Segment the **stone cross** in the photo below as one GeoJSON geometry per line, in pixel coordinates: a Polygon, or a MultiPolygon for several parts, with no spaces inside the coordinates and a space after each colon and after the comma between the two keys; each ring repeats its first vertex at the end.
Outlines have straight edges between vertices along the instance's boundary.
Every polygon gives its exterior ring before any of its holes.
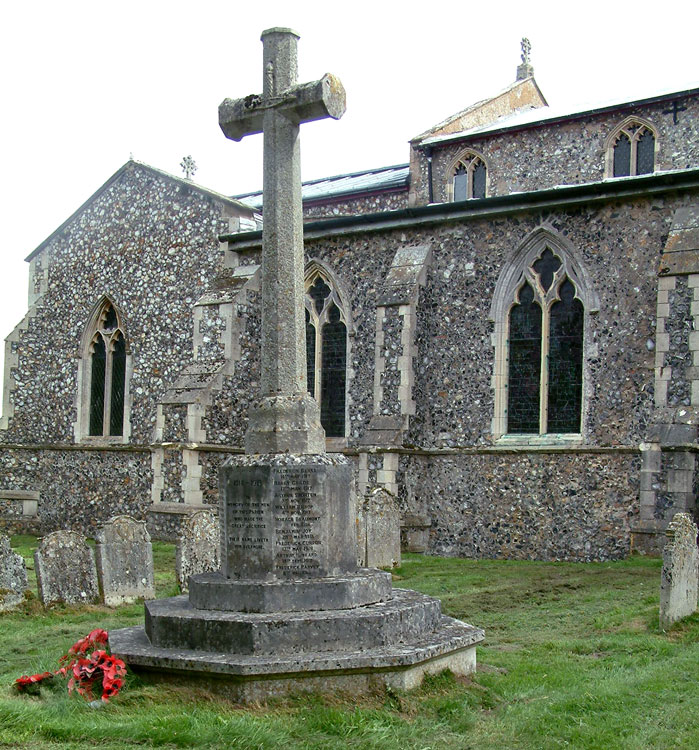
{"type": "Polygon", "coordinates": [[[219,107],[219,123],[226,137],[238,141],[247,135],[264,132],[262,277],[261,398],[251,409],[246,441],[246,453],[324,453],[324,436],[317,404],[307,393],[304,304],[304,265],[299,132],[301,123],[331,117],[338,120],[345,112],[345,92],[340,80],[329,74],[311,83],[297,84],[297,50],[298,34],[287,28],[272,28],[263,32],[263,93],[235,100],[225,99],[219,107]]]}
{"type": "Polygon", "coordinates": [[[521,43],[521,51],[522,49],[521,59],[523,64],[529,64],[530,60],[531,44],[529,38],[522,38],[521,43]]]}

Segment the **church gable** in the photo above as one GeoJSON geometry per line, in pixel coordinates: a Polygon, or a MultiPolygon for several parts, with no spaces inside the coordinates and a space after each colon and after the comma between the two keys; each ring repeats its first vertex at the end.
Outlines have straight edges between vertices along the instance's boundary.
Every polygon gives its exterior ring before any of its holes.
{"type": "MultiPolygon", "coordinates": [[[[13,347],[17,370],[22,378],[7,378],[12,416],[7,419],[7,439],[22,436],[23,440],[72,442],[75,436],[94,442],[101,438],[91,433],[88,421],[90,383],[83,366],[95,353],[79,345],[90,325],[90,317],[100,300],[109,299],[128,328],[133,368],[127,401],[131,400],[131,437],[138,442],[150,441],[157,397],[191,357],[192,307],[216,276],[223,261],[218,235],[252,216],[252,211],[235,202],[149,167],[131,161],[119,170],[29,257],[33,308],[13,347]]],[[[105,348],[105,375],[109,375],[113,355],[105,348]]],[[[102,426],[103,439],[109,442],[111,429],[102,426]]],[[[97,343],[108,345],[103,336],[97,343]]],[[[125,422],[129,424],[129,403],[125,422]]]]}

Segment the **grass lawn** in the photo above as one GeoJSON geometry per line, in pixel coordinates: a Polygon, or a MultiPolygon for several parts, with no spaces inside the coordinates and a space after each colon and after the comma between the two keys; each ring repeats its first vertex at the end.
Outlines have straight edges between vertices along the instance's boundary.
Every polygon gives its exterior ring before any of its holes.
{"type": "MultiPolygon", "coordinates": [[[[457,679],[446,673],[426,680],[421,689],[408,693],[389,691],[367,697],[306,695],[246,709],[199,692],[145,685],[131,674],[121,694],[101,710],[91,710],[79,696],[67,697],[62,680],[38,697],[18,696],[10,687],[17,676],[56,669],[57,658],[75,641],[97,626],[109,629],[143,623],[142,604],[112,609],[96,606],[42,608],[34,597],[18,612],[0,614],[0,747],[53,748],[197,747],[216,748],[381,748],[458,750],[586,748],[597,750],[696,750],[699,746],[699,615],[695,614],[665,633],[658,629],[660,561],[637,557],[621,562],[592,564],[462,560],[406,555],[393,584],[440,597],[445,612],[486,629],[486,645],[478,650],[479,673],[469,679],[457,679]]],[[[155,543],[154,547],[157,596],[175,595],[174,545],[155,543]]],[[[34,537],[13,537],[13,545],[33,568],[34,537]]]]}

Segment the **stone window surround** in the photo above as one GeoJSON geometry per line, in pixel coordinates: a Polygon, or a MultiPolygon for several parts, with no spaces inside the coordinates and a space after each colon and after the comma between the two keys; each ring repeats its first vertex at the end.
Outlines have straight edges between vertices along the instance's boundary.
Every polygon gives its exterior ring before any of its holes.
{"type": "Polygon", "coordinates": [[[315,367],[316,389],[316,400],[320,392],[321,374],[321,347],[320,343],[321,327],[326,318],[319,319],[307,294],[313,284],[319,276],[331,289],[331,299],[340,312],[340,319],[345,324],[347,332],[345,403],[345,437],[326,437],[326,449],[330,452],[342,451],[348,445],[347,436],[350,426],[349,403],[349,380],[351,356],[351,342],[354,332],[351,315],[347,314],[348,306],[342,301],[349,298],[342,284],[334,273],[319,259],[313,258],[307,263],[304,274],[304,303],[315,325],[316,331],[316,360],[315,367]]]}
{"type": "MultiPolygon", "coordinates": [[[[130,382],[133,369],[132,356],[123,314],[110,296],[104,293],[93,306],[85,327],[77,359],[77,388],[76,403],[77,419],[73,426],[75,442],[98,445],[121,444],[129,442],[131,430],[130,420],[131,402],[130,382]],[[114,309],[118,324],[117,329],[124,338],[126,353],[124,405],[124,415],[122,435],[115,436],[109,435],[95,436],[89,434],[91,384],[91,367],[90,367],[92,347],[102,316],[109,305],[114,309]]],[[[108,410],[110,388],[108,378],[105,384],[105,409],[108,410]]],[[[107,412],[104,424],[107,430],[109,422],[107,412]]]]}
{"type": "MultiPolygon", "coordinates": [[[[495,351],[492,385],[494,392],[494,412],[491,430],[493,440],[500,444],[541,445],[581,443],[585,434],[586,408],[590,380],[588,374],[590,315],[599,312],[599,299],[592,287],[591,278],[580,261],[577,253],[569,241],[550,225],[544,223],[525,238],[501,272],[497,282],[489,318],[494,324],[493,343],[495,351]],[[576,296],[584,305],[583,346],[583,377],[580,433],[507,434],[508,377],[508,348],[510,312],[517,296],[526,281],[525,273],[547,247],[561,260],[563,271],[576,287],[576,296]]],[[[542,411],[546,410],[546,403],[542,401],[542,411]]]]}
{"type": "Polygon", "coordinates": [[[629,116],[616,126],[607,137],[604,144],[605,158],[605,178],[618,179],[614,177],[614,146],[622,132],[626,134],[631,143],[630,166],[630,176],[636,176],[636,151],[638,138],[642,128],[647,128],[652,134],[654,138],[654,173],[658,162],[659,140],[657,128],[647,119],[635,116],[629,116]],[[629,131],[630,126],[639,126],[635,134],[629,131]]]}
{"type": "Polygon", "coordinates": [[[489,194],[490,176],[490,163],[481,152],[469,148],[460,152],[455,159],[451,161],[446,171],[445,182],[447,189],[447,202],[454,202],[454,178],[456,169],[462,164],[468,171],[467,189],[467,200],[473,199],[473,171],[478,160],[482,162],[486,169],[486,176],[485,195],[487,198],[489,194]]]}

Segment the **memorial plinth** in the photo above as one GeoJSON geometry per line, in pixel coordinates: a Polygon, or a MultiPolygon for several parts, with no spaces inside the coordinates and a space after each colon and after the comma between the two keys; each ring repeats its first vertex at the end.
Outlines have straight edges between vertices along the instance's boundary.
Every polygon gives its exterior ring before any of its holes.
{"type": "Polygon", "coordinates": [[[389,572],[357,568],[357,517],[352,492],[352,467],[343,456],[326,454],[318,404],[307,392],[303,276],[303,237],[299,145],[299,123],[326,117],[339,118],[345,111],[345,93],[339,80],[328,75],[311,84],[296,85],[296,33],[278,27],[264,32],[264,94],[224,101],[218,112],[223,133],[237,141],[249,134],[264,131],[264,216],[262,272],[261,395],[250,411],[245,443],[246,455],[229,458],[220,473],[221,571],[190,577],[189,595],[145,603],[145,626],[110,632],[111,650],[135,670],[153,679],[200,683],[242,702],[297,690],[367,690],[386,685],[404,688],[416,687],[424,674],[448,669],[461,676],[475,670],[475,647],[483,638],[483,630],[442,615],[440,601],[412,591],[392,590],[389,572]]]}

